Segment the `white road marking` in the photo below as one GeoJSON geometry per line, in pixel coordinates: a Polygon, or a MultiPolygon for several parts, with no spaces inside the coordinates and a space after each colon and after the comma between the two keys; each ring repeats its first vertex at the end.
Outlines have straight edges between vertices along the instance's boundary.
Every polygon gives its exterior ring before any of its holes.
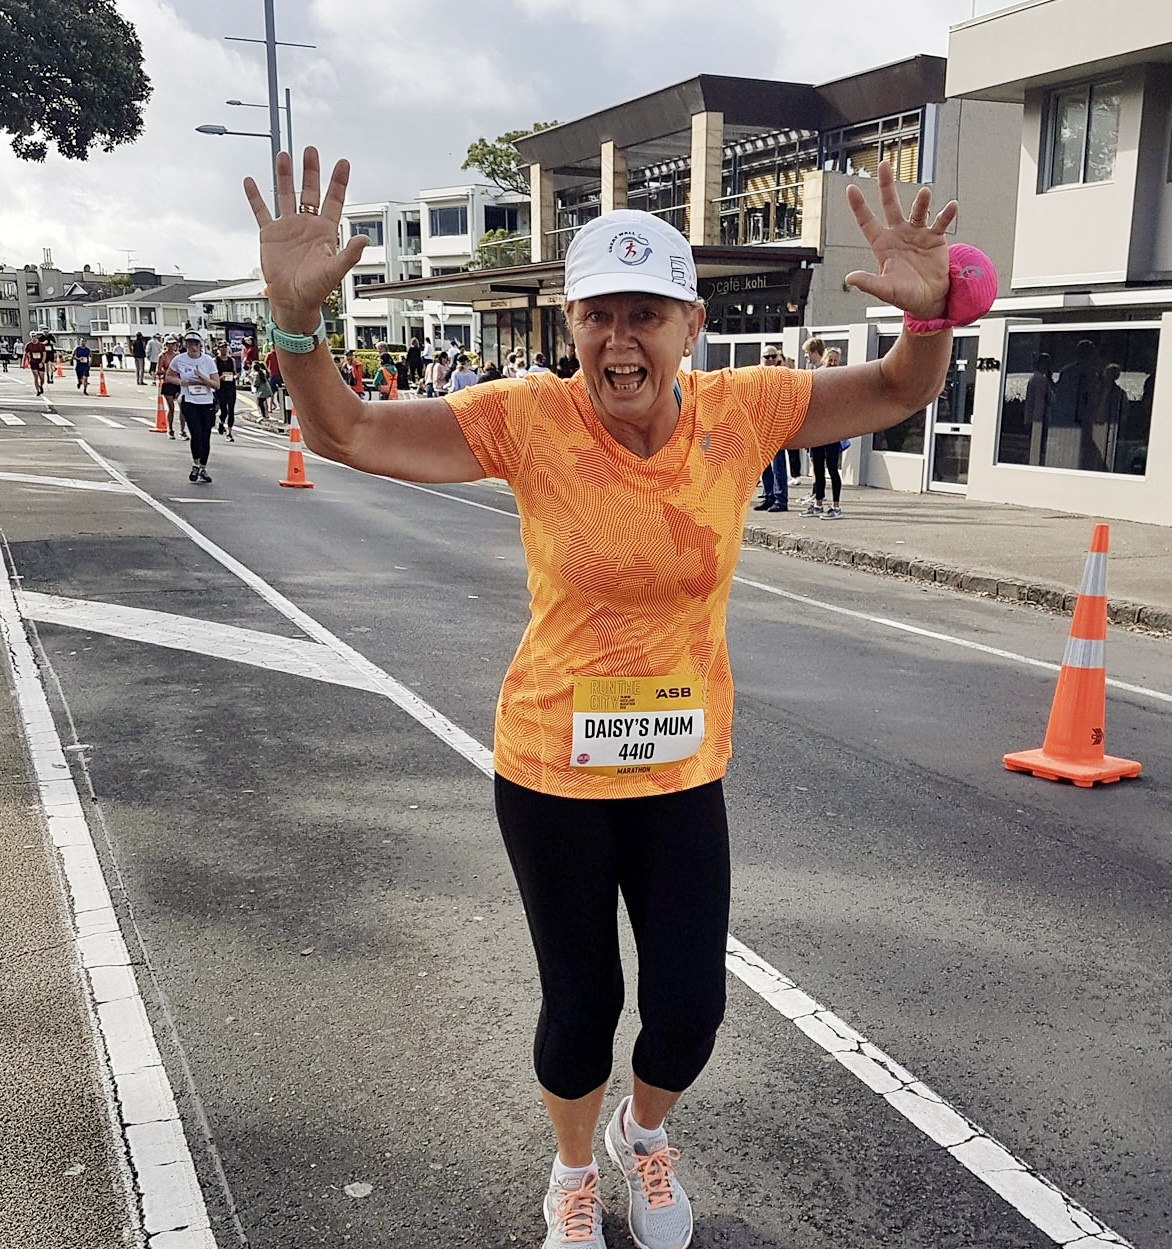
{"type": "Polygon", "coordinates": [[[138,416],[132,416],[130,419],[153,428],[156,426],[156,419],[138,416]]]}
{"type": "MultiPolygon", "coordinates": [[[[836,1058],[862,1082],[885,1097],[891,1107],[935,1141],[950,1124],[963,1124],[964,1131],[945,1145],[951,1156],[1047,1236],[1070,1249],[1097,1246],[1132,1247],[1124,1240],[931,1091],[907,1071],[728,933],[726,967],[836,1058]]],[[[373,686],[488,776],[492,775],[491,752],[411,691],[339,639],[233,557],[127,479],[81,439],[80,446],[116,480],[124,484],[310,636],[314,637],[370,679],[373,686]]]]}
{"type": "Polygon", "coordinates": [[[125,1124],[125,1146],[134,1168],[149,1245],[214,1246],[208,1215],[165,1069],[151,1029],[85,815],[62,746],[5,567],[0,583],[0,633],[12,672],[17,704],[50,836],[58,852],[73,904],[75,954],[88,975],[90,1002],[120,1105],[110,1107],[112,1121],[125,1124]]]}
{"type": "Polygon", "coordinates": [[[227,504],[229,500],[206,497],[171,497],[168,501],[183,504],[227,504]]]}
{"type": "Polygon", "coordinates": [[[1127,1246],[1127,1242],[992,1137],[916,1077],[730,934],[726,946],[726,968],[894,1109],[1059,1245],[1088,1249],[1092,1246],[1127,1246]]]}
{"type": "Polygon", "coordinates": [[[16,591],[22,615],[42,623],[53,624],[241,663],[337,685],[377,692],[369,680],[327,646],[301,639],[145,609],[22,591],[16,591]]]}
{"type": "Polygon", "coordinates": [[[5,412],[0,412],[0,422],[2,422],[7,426],[23,426],[26,422],[22,419],[13,413],[5,412]]]}
{"type": "Polygon", "coordinates": [[[88,414],[91,419],[101,422],[109,427],[116,428],[126,428],[123,424],[111,418],[95,413],[88,414]]]}
{"type": "Polygon", "coordinates": [[[73,427],[73,422],[57,414],[49,412],[43,412],[43,416],[45,420],[57,426],[64,427],[73,427]]]}
{"type": "Polygon", "coordinates": [[[4,480],[38,485],[123,494],[130,493],[126,488],[116,482],[96,480],[62,478],[51,476],[0,471],[0,480],[4,480]]]}
{"type": "MultiPolygon", "coordinates": [[[[1052,672],[1060,672],[1061,664],[1039,660],[1013,652],[950,635],[829,603],[740,576],[734,576],[734,582],[786,599],[836,614],[978,652],[1024,665],[1052,672]]],[[[1172,694],[1108,678],[1106,682],[1107,686],[1160,701],[1172,703],[1172,694]]]]}

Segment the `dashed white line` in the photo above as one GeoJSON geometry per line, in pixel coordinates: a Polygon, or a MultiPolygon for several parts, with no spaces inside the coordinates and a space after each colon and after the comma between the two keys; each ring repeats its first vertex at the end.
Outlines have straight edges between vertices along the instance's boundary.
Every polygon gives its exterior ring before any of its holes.
{"type": "MultiPolygon", "coordinates": [[[[951,1156],[1047,1236],[1070,1249],[1097,1246],[1130,1247],[1129,1243],[1016,1157],[855,1030],[802,991],[799,987],[728,933],[725,963],[729,971],[786,1017],[868,1087],[882,1095],[895,1110],[949,1152],[951,1156]],[[953,1140],[950,1128],[964,1128],[953,1140]]],[[[415,694],[332,634],[240,562],[128,480],[81,439],[82,448],[116,480],[124,484],[310,636],[323,643],[370,680],[370,688],[386,696],[484,773],[492,776],[491,752],[415,694]]],[[[425,491],[464,503],[470,501],[429,489],[425,491]]]]}
{"type": "Polygon", "coordinates": [[[116,428],[126,428],[123,424],[111,418],[95,413],[88,414],[91,420],[92,419],[102,423],[109,427],[116,428]]]}
{"type": "Polygon", "coordinates": [[[23,426],[27,423],[21,418],[12,413],[6,412],[0,412],[0,421],[7,426],[23,426]]]}
{"type": "Polygon", "coordinates": [[[43,412],[44,419],[54,425],[62,427],[73,427],[73,422],[57,414],[49,412],[43,412]]]}
{"type": "Polygon", "coordinates": [[[0,471],[0,480],[4,480],[50,487],[75,489],[122,494],[130,493],[125,487],[116,482],[97,480],[62,478],[53,476],[0,471]]]}

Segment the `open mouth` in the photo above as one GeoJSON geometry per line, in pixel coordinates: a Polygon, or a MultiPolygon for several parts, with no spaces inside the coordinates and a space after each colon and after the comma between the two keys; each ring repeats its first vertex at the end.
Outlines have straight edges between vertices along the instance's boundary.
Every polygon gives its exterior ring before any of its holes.
{"type": "Polygon", "coordinates": [[[642,367],[635,365],[622,365],[604,369],[605,377],[610,387],[620,393],[632,393],[638,391],[647,378],[647,371],[642,367]]]}

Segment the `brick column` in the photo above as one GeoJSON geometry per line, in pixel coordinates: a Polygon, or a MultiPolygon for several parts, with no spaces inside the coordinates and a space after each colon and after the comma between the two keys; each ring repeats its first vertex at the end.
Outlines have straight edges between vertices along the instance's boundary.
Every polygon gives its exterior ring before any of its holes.
{"type": "Polygon", "coordinates": [[[712,202],[721,192],[723,153],[723,113],[707,112],[692,115],[691,152],[691,180],[689,226],[689,241],[694,245],[713,245],[719,243],[719,207],[712,202]]]}
{"type": "Polygon", "coordinates": [[[555,240],[546,233],[556,228],[553,176],[537,163],[529,165],[530,189],[531,236],[531,261],[535,263],[555,258],[555,240]]]}
{"type": "Polygon", "coordinates": [[[628,167],[625,152],[617,147],[613,141],[606,141],[601,146],[601,209],[604,213],[619,209],[625,209],[628,205],[628,167]]]}

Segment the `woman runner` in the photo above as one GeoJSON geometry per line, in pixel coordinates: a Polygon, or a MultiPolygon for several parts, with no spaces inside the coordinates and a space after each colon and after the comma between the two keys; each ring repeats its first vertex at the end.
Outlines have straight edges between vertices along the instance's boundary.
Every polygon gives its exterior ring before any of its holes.
{"type": "Polygon", "coordinates": [[[603,1141],[627,1182],[631,1233],[642,1249],[685,1249],[692,1237],[691,1205],[675,1174],[665,1117],[707,1063],[723,1014],[730,869],[722,779],[731,750],[732,685],[723,624],[744,521],[761,466],[781,446],[818,445],[892,426],[938,395],[950,357],[950,267],[945,232],[958,211],[951,202],[929,223],[930,191],[920,189],[905,220],[888,163],[879,166],[880,221],[853,186],[848,201],[879,269],[847,275],[853,286],[910,314],[906,330],[883,360],[814,373],[777,367],[703,373],[680,371],[705,322],[688,240],[657,216],[625,210],[602,215],[578,231],[565,260],[566,320],[582,369],[568,381],[546,371],[404,406],[364,404],[340,379],[326,344],[320,306],[361,254],[362,235],[335,250],[349,167],[339,161],[322,197],[318,153],[308,148],[298,197],[289,154],[277,158],[278,217],[273,219],[254,180],[244,184],[256,221],[281,367],[313,451],[367,472],[430,483],[505,478],[516,496],[529,575],[532,614],[498,701],[494,753],[496,810],[531,929],[543,991],[534,1052],[537,1077],[558,1145],[543,1206],[547,1249],[603,1249],[598,1170],[593,1149],[623,997],[617,926],[618,896],[624,898],[638,950],[640,1032],[632,1059],[631,1091],[612,1112],[603,1141]]]}

